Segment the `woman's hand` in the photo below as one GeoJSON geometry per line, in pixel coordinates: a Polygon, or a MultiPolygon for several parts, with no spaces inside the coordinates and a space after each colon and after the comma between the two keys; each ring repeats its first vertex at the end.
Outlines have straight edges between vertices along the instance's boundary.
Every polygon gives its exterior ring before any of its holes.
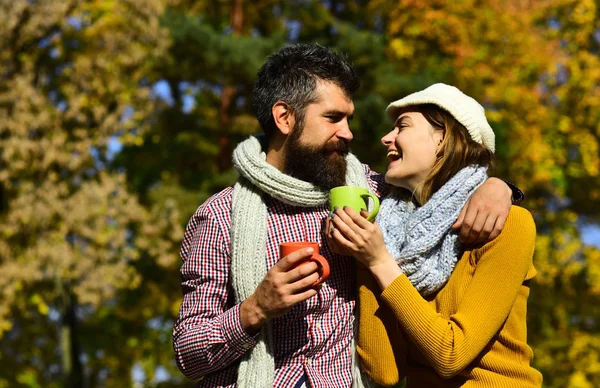
{"type": "Polygon", "coordinates": [[[390,260],[395,262],[387,250],[385,244],[382,232],[377,225],[368,221],[349,207],[345,207],[345,209],[338,209],[328,218],[326,226],[326,234],[330,247],[334,252],[352,256],[368,268],[390,260]]]}
{"type": "Polygon", "coordinates": [[[352,208],[338,209],[326,220],[325,232],[330,249],[334,252],[355,257],[359,263],[365,266],[375,278],[382,290],[388,287],[403,272],[385,246],[383,234],[377,225],[366,220],[368,213],[363,210],[359,216],[352,208]]]}

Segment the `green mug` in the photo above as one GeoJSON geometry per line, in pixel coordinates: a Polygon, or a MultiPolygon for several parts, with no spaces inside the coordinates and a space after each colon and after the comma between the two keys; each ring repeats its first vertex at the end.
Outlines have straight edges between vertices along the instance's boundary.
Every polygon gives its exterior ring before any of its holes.
{"type": "Polygon", "coordinates": [[[334,207],[342,208],[346,206],[350,207],[360,214],[361,209],[364,209],[368,211],[369,198],[373,199],[373,208],[370,214],[367,218],[368,221],[373,221],[378,213],[379,207],[379,200],[377,196],[371,193],[367,189],[357,186],[339,186],[330,190],[330,208],[333,212],[334,207]]]}

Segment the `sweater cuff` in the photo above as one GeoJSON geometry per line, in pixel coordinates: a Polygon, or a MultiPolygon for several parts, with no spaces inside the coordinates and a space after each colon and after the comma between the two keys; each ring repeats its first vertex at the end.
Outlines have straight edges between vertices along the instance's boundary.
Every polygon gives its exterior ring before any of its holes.
{"type": "Polygon", "coordinates": [[[259,333],[253,336],[249,335],[242,327],[240,308],[240,304],[237,304],[236,306],[226,311],[222,316],[222,322],[223,336],[227,341],[229,346],[235,349],[241,353],[245,353],[249,349],[256,345],[258,339],[259,333]]]}
{"type": "Polygon", "coordinates": [[[512,193],[512,204],[515,205],[519,205],[521,204],[525,197],[523,191],[519,189],[516,185],[504,179],[502,179],[509,187],[511,189],[512,193]]]}
{"type": "Polygon", "coordinates": [[[404,288],[408,286],[412,287],[412,284],[408,278],[406,274],[402,273],[383,290],[380,295],[383,301],[384,301],[389,305],[394,303],[389,303],[395,301],[397,296],[404,288]]]}

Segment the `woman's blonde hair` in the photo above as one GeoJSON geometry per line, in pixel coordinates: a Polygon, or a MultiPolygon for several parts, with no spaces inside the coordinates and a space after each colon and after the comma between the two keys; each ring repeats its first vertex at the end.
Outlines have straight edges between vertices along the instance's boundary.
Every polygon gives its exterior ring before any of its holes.
{"type": "Polygon", "coordinates": [[[422,184],[422,189],[415,199],[422,205],[426,203],[436,191],[440,189],[445,183],[464,167],[471,165],[488,166],[488,173],[492,172],[494,165],[494,153],[489,149],[473,140],[465,127],[454,118],[451,114],[434,104],[424,104],[403,108],[401,113],[410,111],[422,113],[425,118],[435,129],[444,131],[444,136],[436,154],[436,159],[430,172],[422,184]]]}

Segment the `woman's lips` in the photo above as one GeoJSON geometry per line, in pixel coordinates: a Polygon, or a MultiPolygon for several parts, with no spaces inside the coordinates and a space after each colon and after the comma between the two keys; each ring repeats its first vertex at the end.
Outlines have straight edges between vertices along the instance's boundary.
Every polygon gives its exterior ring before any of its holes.
{"type": "Polygon", "coordinates": [[[396,150],[391,150],[387,152],[387,157],[390,161],[389,165],[396,164],[394,163],[402,160],[402,156],[400,152],[396,150]]]}

